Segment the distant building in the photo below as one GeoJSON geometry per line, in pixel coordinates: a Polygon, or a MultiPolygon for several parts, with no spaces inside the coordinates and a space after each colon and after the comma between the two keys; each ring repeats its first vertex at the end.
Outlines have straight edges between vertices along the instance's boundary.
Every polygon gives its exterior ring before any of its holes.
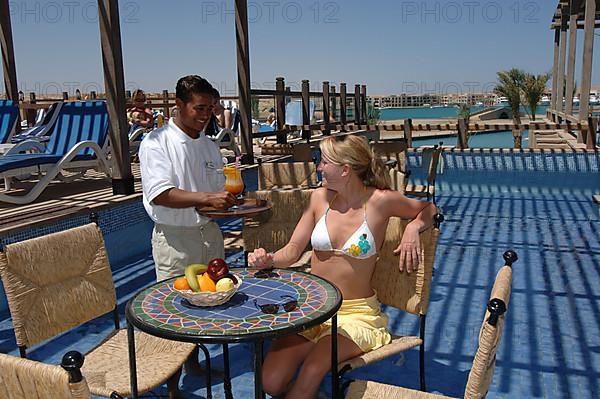
{"type": "Polygon", "coordinates": [[[493,93],[461,93],[437,94],[433,93],[417,94],[404,94],[382,95],[373,95],[366,97],[375,107],[382,108],[401,108],[406,107],[441,106],[459,105],[463,104],[470,105],[494,105],[497,99],[497,95],[493,93]]]}

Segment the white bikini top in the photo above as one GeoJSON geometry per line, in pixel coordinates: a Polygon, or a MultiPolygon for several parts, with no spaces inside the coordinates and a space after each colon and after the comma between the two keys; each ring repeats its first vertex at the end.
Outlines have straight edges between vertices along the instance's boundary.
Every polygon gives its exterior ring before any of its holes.
{"type": "Polygon", "coordinates": [[[340,252],[355,259],[366,259],[377,255],[377,250],[373,235],[367,223],[366,200],[364,204],[364,218],[363,222],[347,241],[341,249],[333,249],[327,228],[326,219],[327,213],[329,212],[331,204],[335,199],[335,196],[330,203],[326,211],[316,224],[311,236],[311,244],[314,250],[321,251],[327,251],[340,252]]]}

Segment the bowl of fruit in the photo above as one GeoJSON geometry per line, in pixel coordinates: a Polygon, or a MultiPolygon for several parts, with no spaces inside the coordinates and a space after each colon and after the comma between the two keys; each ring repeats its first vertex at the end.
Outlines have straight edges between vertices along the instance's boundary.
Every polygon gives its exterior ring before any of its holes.
{"type": "Polygon", "coordinates": [[[197,306],[208,307],[220,305],[226,303],[238,290],[242,282],[241,278],[231,273],[225,261],[219,257],[208,262],[208,264],[191,264],[185,268],[184,277],[177,278],[173,285],[175,291],[193,305],[197,306]]]}

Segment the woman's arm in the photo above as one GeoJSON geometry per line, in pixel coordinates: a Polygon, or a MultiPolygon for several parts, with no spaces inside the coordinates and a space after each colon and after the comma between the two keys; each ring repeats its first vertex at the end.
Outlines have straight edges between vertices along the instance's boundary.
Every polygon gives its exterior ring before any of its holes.
{"type": "Polygon", "coordinates": [[[256,249],[249,255],[248,259],[250,267],[265,268],[270,268],[274,267],[283,268],[287,267],[295,263],[301,256],[309,241],[315,225],[315,206],[319,201],[319,197],[325,194],[321,191],[327,189],[317,189],[311,195],[310,203],[296,226],[289,242],[285,246],[273,253],[268,253],[265,249],[261,248],[256,249]]]}
{"type": "Polygon", "coordinates": [[[383,198],[384,206],[381,208],[388,211],[387,217],[396,216],[405,219],[413,219],[406,227],[400,243],[393,253],[399,256],[399,269],[401,273],[405,270],[409,273],[417,269],[420,262],[420,255],[421,251],[420,244],[419,233],[432,226],[435,214],[437,213],[437,208],[430,202],[411,199],[396,191],[388,190],[384,192],[383,198]]]}

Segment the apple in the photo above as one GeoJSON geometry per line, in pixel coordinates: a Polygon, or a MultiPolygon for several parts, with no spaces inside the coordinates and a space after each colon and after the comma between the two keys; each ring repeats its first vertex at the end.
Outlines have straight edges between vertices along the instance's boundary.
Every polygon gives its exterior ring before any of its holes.
{"type": "Polygon", "coordinates": [[[229,270],[227,264],[222,258],[216,258],[209,261],[208,266],[207,272],[210,278],[215,282],[219,281],[221,278],[225,277],[229,274],[229,270]]]}

